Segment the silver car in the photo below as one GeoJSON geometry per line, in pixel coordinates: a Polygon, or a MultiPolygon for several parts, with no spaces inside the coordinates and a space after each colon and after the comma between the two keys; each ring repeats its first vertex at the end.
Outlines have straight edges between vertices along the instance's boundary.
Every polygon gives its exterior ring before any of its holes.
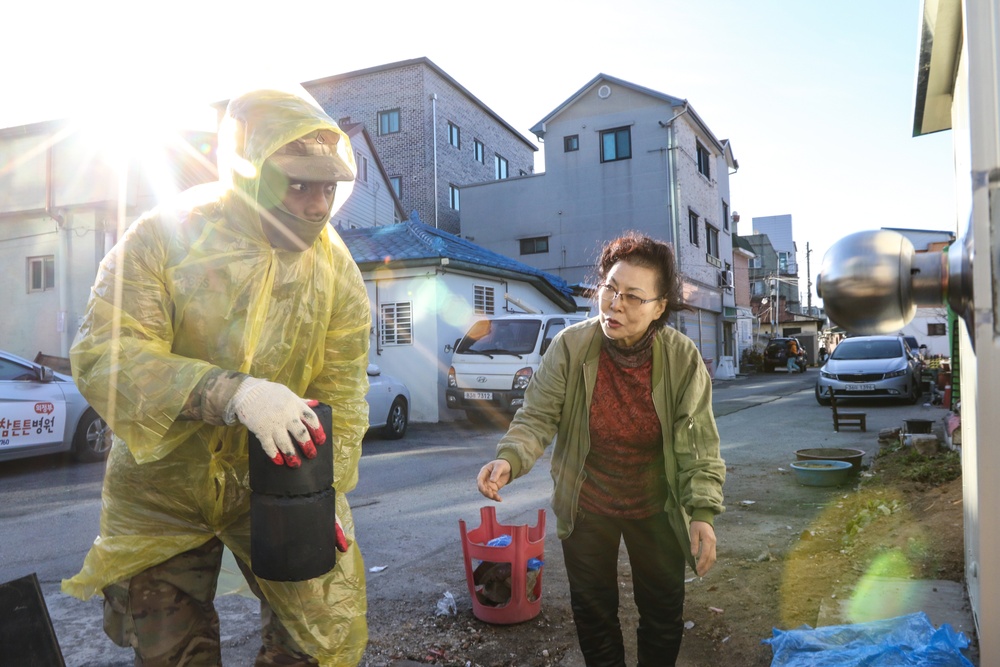
{"type": "Polygon", "coordinates": [[[71,376],[54,371],[49,367],[0,350],[0,461],[4,461],[41,455],[70,451],[74,459],[81,462],[99,461],[105,458],[111,446],[111,432],[105,422],[88,404],[75,385],[71,376]]]}
{"type": "Polygon", "coordinates": [[[876,399],[885,398],[904,399],[911,403],[916,403],[922,395],[920,362],[909,350],[903,338],[898,335],[850,337],[840,342],[821,369],[815,388],[816,400],[822,405],[828,405],[830,401],[828,391],[833,390],[838,398],[857,398],[876,399]]]}

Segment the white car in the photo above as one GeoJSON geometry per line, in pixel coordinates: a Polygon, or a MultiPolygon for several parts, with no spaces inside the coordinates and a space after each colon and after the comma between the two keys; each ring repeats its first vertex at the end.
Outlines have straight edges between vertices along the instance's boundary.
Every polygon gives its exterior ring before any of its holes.
{"type": "Polygon", "coordinates": [[[103,461],[111,447],[111,431],[105,422],[88,404],[69,375],[57,372],[46,366],[0,350],[0,461],[4,461],[41,455],[70,451],[77,462],[103,461]]]}
{"type": "Polygon", "coordinates": [[[815,388],[816,401],[821,405],[829,405],[830,401],[828,391],[834,391],[837,398],[902,399],[913,405],[918,402],[923,392],[921,381],[921,362],[910,350],[903,337],[890,335],[849,336],[837,345],[821,369],[815,388]]]}
{"type": "Polygon", "coordinates": [[[380,429],[383,436],[389,439],[399,439],[405,435],[408,424],[408,411],[410,400],[409,391],[403,383],[394,377],[382,374],[379,365],[369,364],[367,370],[370,386],[366,397],[369,407],[369,429],[380,429]]]}

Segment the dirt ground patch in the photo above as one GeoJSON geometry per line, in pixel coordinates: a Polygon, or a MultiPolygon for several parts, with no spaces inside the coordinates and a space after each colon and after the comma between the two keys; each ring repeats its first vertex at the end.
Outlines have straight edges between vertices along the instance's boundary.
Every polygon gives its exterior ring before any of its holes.
{"type": "MultiPolygon", "coordinates": [[[[943,452],[930,459],[919,455],[912,448],[883,443],[870,468],[862,472],[858,484],[829,494],[806,530],[770,542],[766,549],[722,548],[711,576],[689,581],[685,613],[688,626],[678,664],[688,666],[740,665],[745,667],[768,666],[772,657],[770,647],[760,643],[775,627],[784,629],[817,624],[823,600],[847,596],[864,573],[962,581],[964,575],[962,495],[959,458],[955,452],[943,452]]],[[[544,603],[538,618],[512,626],[486,624],[475,618],[467,604],[454,616],[436,616],[425,601],[369,600],[370,643],[361,665],[376,667],[412,662],[457,667],[545,667],[571,663],[566,657],[578,649],[565,586],[546,584],[544,603]]],[[[622,566],[622,624],[628,634],[637,624],[626,565],[622,566]]],[[[564,580],[558,549],[548,556],[549,580],[564,580]]],[[[738,502],[730,505],[732,513],[741,511],[738,502]]]]}

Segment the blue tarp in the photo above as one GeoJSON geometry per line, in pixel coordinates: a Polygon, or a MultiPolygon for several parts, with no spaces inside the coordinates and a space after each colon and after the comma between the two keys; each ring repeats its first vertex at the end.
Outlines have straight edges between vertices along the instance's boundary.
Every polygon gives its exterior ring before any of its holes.
{"type": "Polygon", "coordinates": [[[773,629],[773,638],[761,640],[765,644],[770,644],[773,651],[772,667],[973,667],[972,663],[962,655],[961,651],[969,646],[969,639],[946,623],[936,630],[925,612],[919,612],[895,618],[851,625],[826,626],[814,629],[807,625],[788,631],[773,629]]]}

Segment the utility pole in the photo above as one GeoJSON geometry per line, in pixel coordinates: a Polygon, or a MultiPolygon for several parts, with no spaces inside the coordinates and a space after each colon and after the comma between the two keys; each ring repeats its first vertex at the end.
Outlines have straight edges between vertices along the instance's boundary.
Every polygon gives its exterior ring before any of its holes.
{"type": "Polygon", "coordinates": [[[810,316],[813,314],[812,307],[812,287],[810,263],[811,250],[808,240],[806,244],[807,276],[807,311],[810,316]]]}
{"type": "Polygon", "coordinates": [[[776,334],[776,329],[778,321],[779,296],[778,281],[776,275],[772,275],[769,279],[771,293],[772,297],[771,312],[771,331],[772,339],[776,334]]]}

